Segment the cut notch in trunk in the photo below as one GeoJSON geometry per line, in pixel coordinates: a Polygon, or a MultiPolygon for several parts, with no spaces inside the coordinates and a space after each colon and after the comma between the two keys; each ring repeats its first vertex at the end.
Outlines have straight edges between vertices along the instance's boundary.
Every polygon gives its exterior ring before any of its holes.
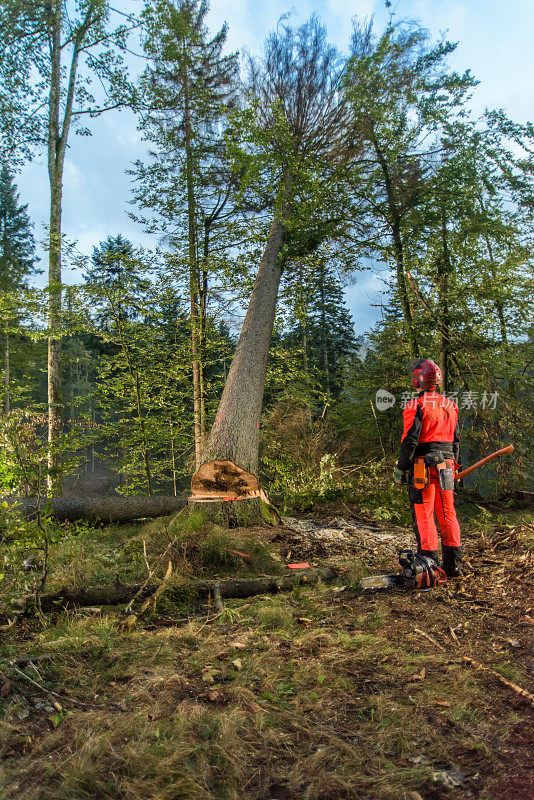
{"type": "Polygon", "coordinates": [[[264,496],[257,477],[229,460],[214,460],[203,463],[191,480],[192,495],[190,500],[197,502],[215,502],[223,500],[235,500],[248,499],[264,496]]]}

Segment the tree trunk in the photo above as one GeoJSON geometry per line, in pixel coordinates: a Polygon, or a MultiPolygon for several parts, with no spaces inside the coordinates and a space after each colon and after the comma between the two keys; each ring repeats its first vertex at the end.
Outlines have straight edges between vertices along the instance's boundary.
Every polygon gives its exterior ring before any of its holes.
{"type": "Polygon", "coordinates": [[[177,496],[177,478],[176,461],[175,452],[174,433],[173,428],[172,419],[169,420],[170,430],[170,438],[171,456],[171,460],[173,479],[173,486],[174,496],[177,496]]]}
{"type": "Polygon", "coordinates": [[[10,411],[10,343],[9,332],[6,326],[5,337],[5,358],[4,381],[4,413],[7,417],[10,411]]]}
{"type": "Polygon", "coordinates": [[[141,395],[139,377],[138,373],[136,370],[135,379],[135,386],[137,410],[142,435],[143,447],[143,459],[147,481],[147,487],[149,495],[153,494],[151,470],[148,453],[148,446],[145,422],[143,413],[141,395]]]}
{"type": "Polygon", "coordinates": [[[62,494],[63,478],[61,470],[61,454],[58,447],[63,427],[63,402],[61,384],[61,343],[60,339],[61,317],[61,235],[62,183],[65,154],[72,115],[79,53],[85,36],[93,21],[94,6],[89,5],[83,22],[75,35],[66,91],[64,95],[65,106],[61,125],[60,120],[61,80],[61,55],[63,47],[61,43],[62,13],[62,0],[53,0],[49,8],[50,64],[49,116],[48,121],[48,170],[50,185],[49,275],[49,305],[48,376],[48,441],[49,445],[47,487],[49,494],[62,494]]]}
{"type": "Polygon", "coordinates": [[[438,282],[440,315],[441,353],[441,367],[443,379],[442,386],[444,393],[447,394],[449,390],[449,365],[451,344],[450,329],[449,301],[448,292],[448,281],[451,270],[451,265],[448,248],[445,209],[442,205],[441,214],[442,253],[438,263],[438,282]]]}
{"type": "Polygon", "coordinates": [[[210,226],[206,221],[204,224],[204,237],[202,263],[202,278],[199,285],[199,335],[200,343],[199,347],[200,353],[199,375],[200,381],[200,418],[201,440],[201,451],[203,451],[206,443],[206,390],[205,375],[207,324],[208,279],[209,238],[210,232],[210,226]]]}
{"type": "Polygon", "coordinates": [[[401,220],[388,165],[377,139],[371,122],[371,140],[383,174],[388,202],[391,228],[396,266],[397,285],[407,333],[412,354],[415,358],[420,356],[418,340],[414,327],[412,310],[409,299],[405,273],[404,250],[401,232],[401,220]]]}
{"type": "Polygon", "coordinates": [[[324,265],[321,260],[320,271],[320,277],[319,284],[321,304],[321,331],[323,355],[323,366],[325,378],[325,386],[327,397],[330,398],[330,375],[326,328],[325,297],[324,288],[324,265]]]}
{"type": "MultiPolygon", "coordinates": [[[[320,580],[327,582],[335,580],[339,573],[333,568],[328,568],[303,570],[296,574],[285,576],[273,576],[243,579],[224,579],[209,581],[199,581],[183,589],[178,588],[166,590],[167,597],[183,600],[184,596],[191,597],[191,588],[198,597],[214,596],[215,592],[221,597],[243,598],[261,594],[292,590],[296,585],[313,584],[320,580]]],[[[153,595],[159,587],[152,585],[147,586],[135,585],[131,586],[118,584],[113,586],[85,588],[63,588],[58,593],[41,596],[41,607],[43,611],[48,612],[71,606],[93,606],[121,604],[137,596],[141,598],[153,595]]]]}
{"type": "Polygon", "coordinates": [[[199,293],[199,278],[196,237],[195,201],[193,179],[193,170],[191,146],[191,126],[189,84],[185,65],[182,71],[182,80],[184,95],[184,126],[186,165],[187,204],[188,222],[188,251],[190,294],[191,331],[191,344],[193,379],[194,432],[195,436],[195,460],[197,470],[201,463],[202,441],[201,387],[199,342],[200,336],[200,326],[198,297],[199,293]]]}
{"type": "MultiPolygon", "coordinates": [[[[230,460],[248,472],[256,474],[258,469],[259,430],[269,349],[273,328],[279,287],[282,271],[279,255],[282,247],[284,234],[283,212],[279,211],[273,220],[236,350],[233,358],[214,422],[202,458],[203,462],[214,460],[230,460]]],[[[227,520],[230,527],[243,526],[262,523],[260,500],[255,499],[209,504],[209,513],[221,522],[227,520]]],[[[206,503],[201,508],[206,511],[206,503]]]]}
{"type": "Polygon", "coordinates": [[[6,498],[6,502],[11,506],[16,506],[25,517],[30,519],[35,518],[38,509],[50,509],[51,516],[61,521],[74,522],[81,519],[98,522],[121,522],[169,515],[185,506],[186,502],[186,497],[151,495],[153,496],[115,496],[88,498],[76,498],[54,497],[47,500],[34,498],[6,498]]]}
{"type": "Polygon", "coordinates": [[[61,223],[63,159],[60,151],[61,137],[59,126],[61,67],[61,45],[60,41],[61,27],[61,4],[56,0],[51,17],[51,80],[49,102],[48,167],[50,186],[49,266],[48,324],[49,328],[48,351],[48,464],[47,489],[49,493],[62,494],[61,456],[58,447],[63,425],[63,405],[61,381],[61,345],[59,334],[61,323],[61,223]]]}

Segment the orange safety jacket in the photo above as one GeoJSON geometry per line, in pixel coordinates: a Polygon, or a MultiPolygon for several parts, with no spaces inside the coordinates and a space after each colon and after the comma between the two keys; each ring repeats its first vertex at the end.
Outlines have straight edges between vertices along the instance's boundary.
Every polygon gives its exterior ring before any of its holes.
{"type": "Polygon", "coordinates": [[[440,450],[446,458],[453,458],[458,461],[459,453],[458,406],[449,398],[434,391],[421,391],[417,398],[412,399],[406,406],[403,413],[404,428],[397,468],[402,471],[409,470],[414,457],[440,450]]]}

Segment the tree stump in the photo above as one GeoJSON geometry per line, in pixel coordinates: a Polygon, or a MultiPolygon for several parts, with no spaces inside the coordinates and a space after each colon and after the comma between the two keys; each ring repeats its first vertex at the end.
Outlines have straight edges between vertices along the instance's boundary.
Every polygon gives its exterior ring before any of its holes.
{"type": "Polygon", "coordinates": [[[200,510],[208,520],[227,528],[262,526],[266,524],[262,511],[262,501],[268,502],[256,476],[228,460],[215,460],[203,463],[191,481],[192,493],[187,506],[192,510],[200,510]]]}

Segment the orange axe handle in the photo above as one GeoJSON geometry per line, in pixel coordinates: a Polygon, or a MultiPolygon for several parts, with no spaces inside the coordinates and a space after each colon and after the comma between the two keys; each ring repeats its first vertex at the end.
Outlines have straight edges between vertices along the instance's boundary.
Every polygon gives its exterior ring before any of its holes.
{"type": "Polygon", "coordinates": [[[456,473],[455,480],[459,480],[465,476],[480,468],[487,463],[497,457],[504,454],[508,453],[512,453],[514,449],[513,445],[508,445],[508,446],[497,451],[493,453],[476,463],[462,471],[456,473]]]}

